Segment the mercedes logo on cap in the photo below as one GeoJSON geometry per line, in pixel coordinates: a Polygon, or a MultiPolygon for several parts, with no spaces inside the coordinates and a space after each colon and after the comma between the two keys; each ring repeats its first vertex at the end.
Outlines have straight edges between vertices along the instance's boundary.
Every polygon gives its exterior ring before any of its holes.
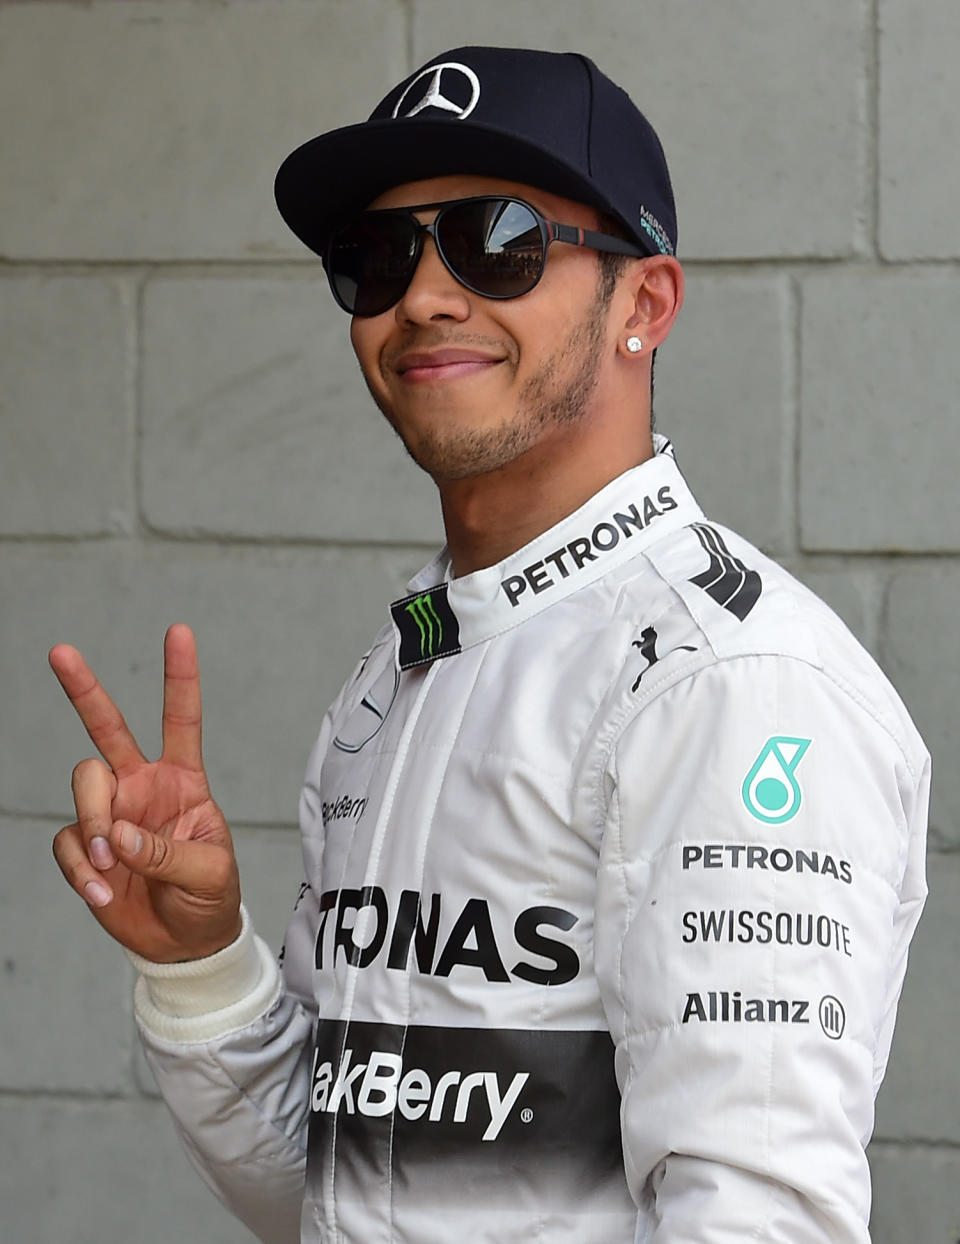
{"type": "Polygon", "coordinates": [[[446,62],[425,68],[413,79],[402,94],[392,113],[392,117],[412,117],[430,107],[451,113],[461,120],[468,116],[476,107],[480,94],[480,84],[477,75],[467,66],[454,62],[446,62]],[[428,82],[422,92],[417,88],[426,78],[428,82]],[[451,93],[445,95],[444,87],[451,93]]]}

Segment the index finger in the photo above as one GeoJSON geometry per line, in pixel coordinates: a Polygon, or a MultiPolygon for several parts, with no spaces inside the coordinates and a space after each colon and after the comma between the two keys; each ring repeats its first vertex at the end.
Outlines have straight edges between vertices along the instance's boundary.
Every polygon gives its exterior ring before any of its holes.
{"type": "Polygon", "coordinates": [[[202,710],[197,652],[193,632],[184,623],[171,625],[166,634],[164,645],[164,690],[162,732],[162,756],[165,761],[193,770],[202,770],[202,710]]]}
{"type": "Polygon", "coordinates": [[[49,663],[62,687],[84,725],[91,739],[104,759],[115,772],[138,763],[145,762],[145,758],[120,711],[97,679],[79,651],[68,644],[57,644],[49,653],[49,663]]]}

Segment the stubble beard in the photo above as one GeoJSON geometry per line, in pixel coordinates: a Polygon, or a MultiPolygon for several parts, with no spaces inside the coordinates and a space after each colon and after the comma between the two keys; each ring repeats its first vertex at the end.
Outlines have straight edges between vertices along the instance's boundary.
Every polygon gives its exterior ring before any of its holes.
{"type": "Polygon", "coordinates": [[[410,457],[437,482],[465,479],[493,472],[515,461],[532,448],[552,428],[570,427],[582,421],[588,414],[591,399],[599,377],[604,341],[604,322],[609,300],[601,291],[581,322],[572,330],[563,346],[548,357],[537,373],[524,384],[518,398],[516,413],[507,417],[500,425],[481,429],[457,427],[452,418],[449,425],[429,426],[406,438],[401,433],[387,404],[367,385],[375,402],[402,440],[410,457]]]}

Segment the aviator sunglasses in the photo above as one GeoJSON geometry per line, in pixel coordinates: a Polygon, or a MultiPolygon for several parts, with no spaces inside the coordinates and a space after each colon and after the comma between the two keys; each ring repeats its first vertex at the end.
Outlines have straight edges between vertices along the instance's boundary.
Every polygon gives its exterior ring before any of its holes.
{"type": "Polygon", "coordinates": [[[649,253],[634,244],[606,234],[548,220],[524,200],[500,196],[479,196],[443,202],[364,212],[331,236],[323,262],[336,303],[353,316],[367,317],[379,315],[397,303],[408,288],[422,253],[425,235],[430,235],[447,270],[464,288],[489,299],[512,299],[532,291],[543,275],[548,246],[555,241],[638,258],[649,253]],[[414,213],[438,208],[432,224],[422,224],[414,213]]]}

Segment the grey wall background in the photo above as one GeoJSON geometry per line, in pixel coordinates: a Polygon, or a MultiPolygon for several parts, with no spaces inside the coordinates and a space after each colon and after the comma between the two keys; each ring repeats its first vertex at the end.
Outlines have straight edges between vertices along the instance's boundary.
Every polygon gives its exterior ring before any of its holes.
{"type": "Polygon", "coordinates": [[[935,752],[930,904],[917,938],[873,1145],[875,1244],[955,1244],[960,1236],[960,1118],[955,1043],[960,1024],[960,766],[956,765],[960,580],[960,506],[957,495],[960,286],[960,9],[955,0],[514,0],[0,0],[0,980],[0,1221],[3,1238],[23,1244],[249,1240],[190,1174],[134,1046],[128,966],[61,882],[48,843],[71,815],[69,772],[91,748],[44,663],[48,646],[64,638],[83,648],[148,749],[157,745],[162,633],[171,620],[188,619],[197,629],[205,687],[207,755],[214,790],[236,829],[247,900],[261,930],[276,947],[301,873],[294,824],[299,780],[322,711],[395,594],[441,534],[431,485],[408,464],[367,398],[318,266],[284,230],[272,204],[272,174],[284,154],[309,135],[364,116],[387,87],[438,49],[475,41],[585,50],[628,89],[660,130],[674,170],[689,300],[658,368],[658,414],[706,508],[784,561],[831,602],[892,675],[935,752]]]}

